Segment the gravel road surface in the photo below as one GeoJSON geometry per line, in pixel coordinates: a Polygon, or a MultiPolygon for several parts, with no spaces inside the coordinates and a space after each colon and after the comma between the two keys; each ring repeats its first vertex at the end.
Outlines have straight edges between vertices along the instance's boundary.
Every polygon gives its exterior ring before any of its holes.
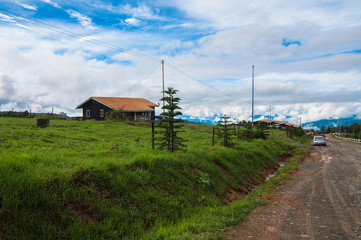
{"type": "Polygon", "coordinates": [[[310,239],[317,240],[330,239],[334,240],[339,239],[345,240],[349,239],[356,240],[361,239],[361,145],[346,142],[327,136],[327,146],[319,146],[311,147],[311,154],[304,162],[298,171],[291,176],[288,180],[272,193],[268,204],[260,207],[248,216],[248,220],[233,228],[228,231],[225,239],[237,240],[250,239],[264,240],[281,239],[287,240],[300,239],[310,239]]]}

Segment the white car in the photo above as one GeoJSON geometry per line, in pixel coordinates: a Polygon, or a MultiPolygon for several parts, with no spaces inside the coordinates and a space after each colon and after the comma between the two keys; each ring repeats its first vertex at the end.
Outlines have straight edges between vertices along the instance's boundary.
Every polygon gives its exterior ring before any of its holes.
{"type": "Polygon", "coordinates": [[[311,143],[313,146],[317,145],[321,145],[326,146],[326,139],[322,136],[315,136],[312,141],[311,143]]]}

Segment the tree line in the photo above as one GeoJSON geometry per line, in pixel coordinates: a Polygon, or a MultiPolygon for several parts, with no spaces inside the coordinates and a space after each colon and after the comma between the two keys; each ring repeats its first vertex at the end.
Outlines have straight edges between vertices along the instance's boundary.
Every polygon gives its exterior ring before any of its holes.
{"type": "Polygon", "coordinates": [[[346,137],[361,139],[361,125],[357,123],[353,123],[352,125],[346,126],[327,127],[323,126],[319,132],[323,134],[338,133],[343,134],[341,135],[346,135],[346,137]]]}

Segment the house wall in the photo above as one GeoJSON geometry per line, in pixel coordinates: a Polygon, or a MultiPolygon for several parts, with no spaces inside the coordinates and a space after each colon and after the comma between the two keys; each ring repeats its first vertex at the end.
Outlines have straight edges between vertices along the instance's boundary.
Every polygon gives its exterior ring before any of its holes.
{"type": "Polygon", "coordinates": [[[155,111],[153,110],[154,111],[149,111],[133,112],[128,112],[128,114],[131,120],[135,121],[154,120],[155,115],[155,111]]]}
{"type": "Polygon", "coordinates": [[[100,103],[92,99],[86,103],[82,106],[83,108],[83,120],[92,119],[100,120],[104,120],[107,112],[111,111],[111,109],[100,103]],[[103,109],[104,111],[103,117],[100,116],[100,110],[103,109]],[[88,118],[87,114],[87,111],[90,111],[90,115],[88,118]]]}
{"type": "MultiPolygon", "coordinates": [[[[83,110],[83,120],[93,119],[98,120],[104,120],[107,112],[113,111],[112,110],[112,109],[107,107],[104,105],[92,99],[91,99],[82,106],[83,110]],[[103,117],[100,116],[100,110],[103,109],[104,113],[103,117]],[[87,114],[87,111],[90,111],[90,115],[88,118],[87,114]]],[[[154,119],[155,115],[155,110],[151,111],[131,112],[126,112],[127,117],[124,119],[127,120],[137,121],[154,119]]]]}

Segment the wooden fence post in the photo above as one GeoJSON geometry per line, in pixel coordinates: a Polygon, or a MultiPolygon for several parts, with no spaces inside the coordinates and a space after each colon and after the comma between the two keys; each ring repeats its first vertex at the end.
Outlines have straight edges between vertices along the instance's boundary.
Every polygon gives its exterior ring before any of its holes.
{"type": "Polygon", "coordinates": [[[212,146],[214,146],[214,137],[215,131],[215,127],[213,127],[212,141],[212,146]]]}
{"type": "Polygon", "coordinates": [[[152,148],[153,150],[155,146],[154,145],[154,121],[152,121],[152,148]]]}
{"type": "Polygon", "coordinates": [[[238,135],[238,141],[240,138],[240,125],[238,125],[238,132],[237,137],[238,135]]]}

